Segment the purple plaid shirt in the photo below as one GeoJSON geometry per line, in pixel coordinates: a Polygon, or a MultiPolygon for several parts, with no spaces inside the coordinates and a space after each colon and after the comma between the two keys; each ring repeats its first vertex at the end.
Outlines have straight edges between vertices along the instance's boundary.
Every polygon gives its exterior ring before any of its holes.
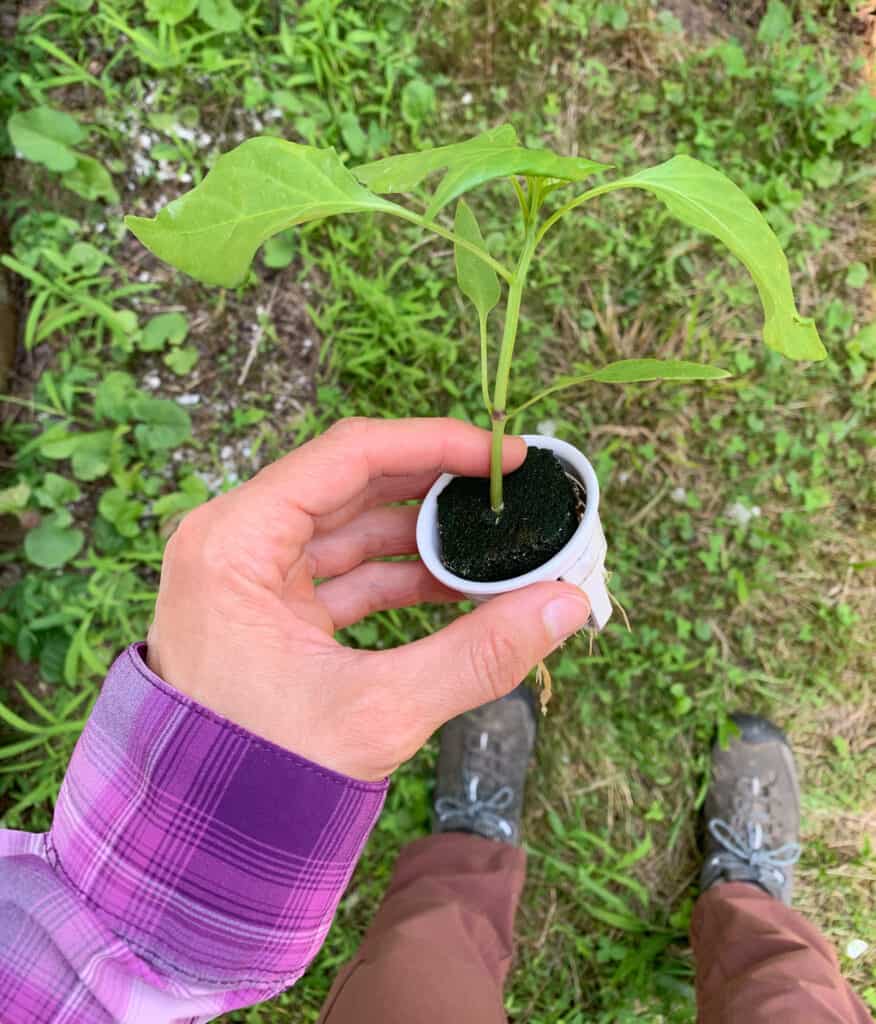
{"type": "Polygon", "coordinates": [[[195,1022],[268,998],[297,981],[319,949],[383,801],[388,783],[362,783],[322,768],[244,730],[177,692],[147,668],[141,643],[126,650],[114,664],[72,758],[58,799],[51,831],[41,835],[0,830],[0,1023],[5,1024],[82,1024],[195,1022]]]}

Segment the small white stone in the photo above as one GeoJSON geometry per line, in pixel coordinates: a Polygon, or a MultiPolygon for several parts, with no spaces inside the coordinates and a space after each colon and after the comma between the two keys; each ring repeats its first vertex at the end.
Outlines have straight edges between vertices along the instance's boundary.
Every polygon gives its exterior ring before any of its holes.
{"type": "Polygon", "coordinates": [[[755,505],[750,508],[737,501],[727,507],[724,514],[739,525],[744,527],[748,525],[751,519],[759,517],[761,513],[760,507],[755,505]]]}
{"type": "Polygon", "coordinates": [[[846,953],[849,958],[855,960],[861,957],[868,951],[869,947],[868,943],[860,939],[853,939],[846,945],[846,953]]]}
{"type": "Polygon", "coordinates": [[[230,445],[224,445],[220,451],[220,456],[222,460],[228,460],[232,458],[234,454],[234,448],[230,445]]]}
{"type": "Polygon", "coordinates": [[[621,471],[618,475],[618,482],[622,484],[626,484],[631,478],[631,473],[628,471],[621,471]]]}
{"type": "Polygon", "coordinates": [[[473,94],[468,91],[462,95],[461,99],[461,103],[466,106],[470,105],[473,101],[473,94]]]}
{"type": "Polygon", "coordinates": [[[677,487],[670,493],[671,500],[679,504],[684,504],[687,499],[687,491],[682,487],[677,487]]]}
{"type": "Polygon", "coordinates": [[[143,385],[152,390],[156,390],[161,387],[161,379],[157,373],[147,373],[143,379],[143,385]]]}
{"type": "Polygon", "coordinates": [[[177,402],[181,405],[186,406],[192,406],[198,404],[200,401],[201,396],[199,394],[191,393],[181,395],[177,398],[177,402]]]}
{"type": "Polygon", "coordinates": [[[536,427],[537,433],[554,438],[556,434],[557,425],[555,421],[551,419],[547,419],[539,422],[536,427]]]}
{"type": "Polygon", "coordinates": [[[216,493],[220,490],[223,480],[223,478],[216,475],[196,470],[194,475],[198,477],[205,485],[210,493],[216,493]]]}

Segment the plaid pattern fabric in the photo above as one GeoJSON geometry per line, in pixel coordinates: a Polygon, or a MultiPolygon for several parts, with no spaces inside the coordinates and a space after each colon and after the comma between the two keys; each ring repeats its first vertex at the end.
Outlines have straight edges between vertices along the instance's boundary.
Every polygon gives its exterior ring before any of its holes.
{"type": "Polygon", "coordinates": [[[294,983],[317,952],[384,799],[387,783],[359,783],[301,758],[247,732],[177,692],[147,669],[143,644],[132,646],[114,663],[73,756],[57,802],[52,829],[42,836],[0,830],[0,1023],[204,1022],[227,1010],[261,1000],[294,983]]]}

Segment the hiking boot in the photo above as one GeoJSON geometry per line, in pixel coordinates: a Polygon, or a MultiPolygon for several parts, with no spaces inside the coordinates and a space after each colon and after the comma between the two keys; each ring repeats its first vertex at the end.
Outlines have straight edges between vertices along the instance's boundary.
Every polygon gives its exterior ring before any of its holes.
{"type": "Polygon", "coordinates": [[[704,810],[706,826],[705,859],[701,874],[702,891],[725,881],[743,881],[756,884],[770,895],[790,906],[793,882],[793,866],[799,858],[799,790],[793,757],[785,735],[776,725],[766,719],[751,714],[735,713],[731,717],[741,731],[724,750],[716,743],[712,751],[712,773],[704,810]]]}
{"type": "Polygon", "coordinates": [[[536,738],[537,722],[534,694],[522,683],[505,697],[467,712],[446,723],[441,731],[433,823],[433,832],[467,832],[519,846],[523,793],[527,769],[536,738]]]}

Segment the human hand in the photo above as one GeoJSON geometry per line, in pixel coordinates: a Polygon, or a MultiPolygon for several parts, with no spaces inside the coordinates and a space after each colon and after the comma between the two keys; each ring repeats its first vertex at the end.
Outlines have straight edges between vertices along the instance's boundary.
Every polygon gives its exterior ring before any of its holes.
{"type": "MultiPolygon", "coordinates": [[[[452,419],[345,420],[265,469],[245,484],[187,514],[166,548],[154,621],[148,634],[148,667],[174,687],[241,726],[323,766],[366,781],[383,778],[416,752],[434,730],[454,716],[507,693],[551,650],[586,623],[590,610],[586,596],[566,583],[541,583],[494,598],[428,638],[388,651],[352,650],[335,641],[333,633],[373,612],[422,602],[458,601],[460,596],[434,580],[419,561],[388,562],[371,559],[414,553],[417,507],[388,504],[422,497],[441,472],[486,476],[489,472],[490,433],[452,419]]],[[[511,436],[504,441],[503,468],[507,473],[524,461],[525,443],[511,436]]]]}

